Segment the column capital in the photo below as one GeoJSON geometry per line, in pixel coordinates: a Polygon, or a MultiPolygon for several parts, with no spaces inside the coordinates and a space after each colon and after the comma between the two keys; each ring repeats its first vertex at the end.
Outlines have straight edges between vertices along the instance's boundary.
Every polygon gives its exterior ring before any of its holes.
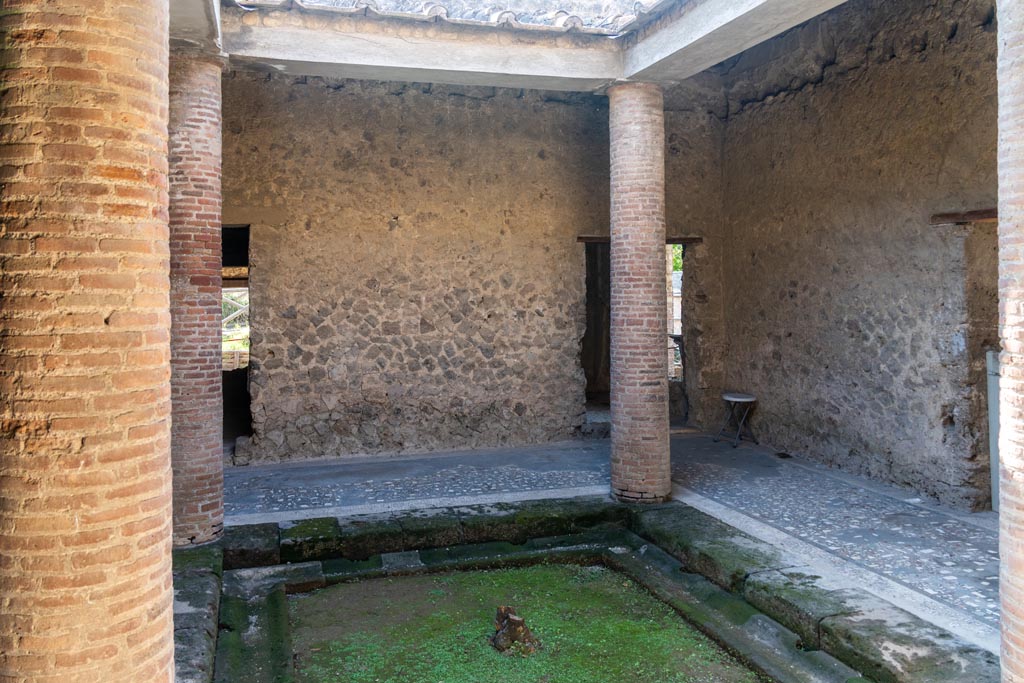
{"type": "Polygon", "coordinates": [[[609,99],[628,93],[647,93],[652,97],[657,97],[659,101],[664,101],[665,89],[657,83],[653,83],[649,81],[619,81],[608,86],[604,93],[609,99]]]}
{"type": "Polygon", "coordinates": [[[644,81],[619,81],[607,87],[606,94],[610,97],[613,91],[630,91],[647,90],[661,94],[665,91],[659,83],[644,81]]]}
{"type": "Polygon", "coordinates": [[[193,45],[172,46],[170,52],[170,61],[172,69],[176,63],[191,61],[199,61],[209,63],[219,67],[222,72],[227,70],[229,63],[229,55],[222,51],[205,48],[193,45]]]}

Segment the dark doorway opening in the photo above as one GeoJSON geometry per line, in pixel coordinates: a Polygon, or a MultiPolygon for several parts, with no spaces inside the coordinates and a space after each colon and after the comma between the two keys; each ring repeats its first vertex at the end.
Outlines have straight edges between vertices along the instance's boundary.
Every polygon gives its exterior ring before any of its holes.
{"type": "Polygon", "coordinates": [[[610,277],[610,244],[606,242],[590,242],[585,244],[586,262],[586,328],[581,347],[581,363],[586,377],[586,414],[582,432],[584,436],[592,438],[605,438],[610,435],[611,424],[610,405],[610,306],[611,300],[610,277]]]}
{"type": "MultiPolygon", "coordinates": [[[[586,434],[605,434],[602,425],[610,424],[610,319],[611,307],[610,243],[607,237],[582,236],[577,239],[585,245],[586,273],[586,328],[581,345],[581,362],[586,380],[586,434]]],[[[688,399],[686,391],[686,357],[685,338],[688,331],[684,302],[684,263],[688,245],[700,244],[701,238],[668,238],[666,242],[666,301],[668,325],[665,338],[666,350],[668,355],[670,416],[673,425],[685,425],[688,417],[688,399]]]]}
{"type": "Polygon", "coordinates": [[[249,225],[237,226],[224,226],[222,230],[222,316],[222,337],[223,369],[222,373],[224,437],[226,448],[232,452],[236,438],[252,435],[252,419],[249,389],[249,301],[248,297],[249,275],[249,225]]]}
{"type": "Polygon", "coordinates": [[[586,330],[582,341],[581,360],[586,379],[586,397],[588,404],[608,406],[610,387],[610,304],[611,300],[610,279],[610,243],[591,242],[585,244],[586,256],[586,330]]]}

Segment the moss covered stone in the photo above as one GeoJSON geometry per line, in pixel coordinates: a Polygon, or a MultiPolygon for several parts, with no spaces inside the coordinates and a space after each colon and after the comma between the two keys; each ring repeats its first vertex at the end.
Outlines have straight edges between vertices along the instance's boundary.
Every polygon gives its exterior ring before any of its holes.
{"type": "Polygon", "coordinates": [[[736,592],[741,592],[747,576],[753,573],[781,568],[787,565],[775,547],[753,538],[718,520],[688,506],[680,504],[668,504],[652,509],[637,511],[633,517],[633,530],[682,560],[689,569],[709,578],[724,588],[736,592]]]}
{"type": "Polygon", "coordinates": [[[278,586],[266,594],[248,598],[236,595],[225,595],[222,600],[220,633],[218,638],[215,683],[294,683],[291,635],[287,609],[287,600],[283,587],[278,586]]]}
{"type": "Polygon", "coordinates": [[[749,603],[767,613],[801,637],[803,645],[809,649],[818,649],[820,645],[818,625],[826,617],[852,613],[851,608],[843,599],[843,593],[822,588],[819,584],[819,577],[791,570],[762,572],[750,575],[744,585],[744,596],[749,603]]]}
{"type": "Polygon", "coordinates": [[[186,564],[184,569],[179,561],[179,571],[174,572],[174,634],[176,683],[209,683],[214,667],[215,640],[218,630],[218,613],[221,581],[217,571],[218,567],[212,567],[207,563],[186,564]]]}
{"type": "Polygon", "coordinates": [[[505,542],[490,542],[492,543],[470,544],[424,550],[419,553],[424,565],[431,566],[445,565],[462,560],[488,558],[498,558],[512,554],[520,553],[524,550],[524,546],[505,542]]]}
{"type": "Polygon", "coordinates": [[[347,580],[383,573],[383,563],[380,555],[376,555],[364,560],[352,560],[341,558],[326,560],[321,563],[323,576],[328,584],[343,580],[347,580]]]}
{"type": "Polygon", "coordinates": [[[172,554],[173,571],[176,573],[193,570],[209,571],[219,576],[222,572],[223,566],[223,550],[220,543],[214,543],[201,546],[175,549],[172,554]]]}
{"type": "Polygon", "coordinates": [[[399,519],[399,524],[402,530],[404,548],[410,550],[458,545],[463,542],[463,536],[461,522],[458,514],[454,510],[447,509],[440,511],[434,511],[406,516],[399,519]]]}
{"type": "Polygon", "coordinates": [[[224,565],[226,569],[233,569],[274,565],[281,563],[279,525],[275,523],[258,524],[226,527],[223,540],[224,552],[224,565]]]}
{"type": "Polygon", "coordinates": [[[333,558],[342,556],[341,529],[337,518],[330,517],[283,523],[279,524],[280,544],[280,557],[282,562],[301,562],[333,558]]]}

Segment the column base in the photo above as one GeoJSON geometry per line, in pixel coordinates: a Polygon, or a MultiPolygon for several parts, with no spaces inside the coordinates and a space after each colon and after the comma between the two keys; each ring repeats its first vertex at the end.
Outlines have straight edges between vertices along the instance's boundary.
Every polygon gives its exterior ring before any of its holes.
{"type": "Polygon", "coordinates": [[[655,504],[669,502],[672,500],[671,492],[662,495],[645,492],[640,492],[612,489],[612,495],[618,501],[623,503],[640,504],[655,504]]]}

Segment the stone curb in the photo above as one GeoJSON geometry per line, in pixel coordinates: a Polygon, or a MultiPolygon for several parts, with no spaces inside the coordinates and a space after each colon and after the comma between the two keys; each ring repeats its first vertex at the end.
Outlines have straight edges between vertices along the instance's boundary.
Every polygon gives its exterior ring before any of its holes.
{"type": "Polygon", "coordinates": [[[708,515],[681,503],[671,503],[650,508],[633,508],[630,528],[639,535],[652,541],[666,551],[682,560],[689,569],[705,576],[726,590],[741,593],[747,577],[753,573],[783,568],[792,564],[785,561],[776,547],[752,537],[708,515]]]}
{"type": "Polygon", "coordinates": [[[855,612],[847,606],[840,591],[827,591],[817,585],[818,577],[793,570],[771,570],[750,574],[743,586],[743,594],[747,601],[773,616],[800,636],[804,645],[809,648],[816,649],[821,647],[819,625],[824,618],[855,612]]]}
{"type": "Polygon", "coordinates": [[[280,567],[230,571],[225,574],[219,634],[216,650],[216,683],[291,683],[294,679],[293,656],[287,600],[287,590],[290,585],[296,592],[301,589],[310,590],[325,586],[318,562],[304,565],[284,565],[280,567]]]}
{"type": "Polygon", "coordinates": [[[685,566],[733,593],[743,596],[747,602],[799,635],[805,648],[823,650],[880,683],[998,683],[1001,677],[997,656],[862,590],[833,590],[822,587],[820,577],[801,572],[795,562],[788,562],[781,551],[683,503],[672,503],[633,511],[631,528],[682,561],[685,566]]]}
{"type": "Polygon", "coordinates": [[[610,555],[606,561],[607,565],[633,578],[711,637],[775,680],[812,683],[831,681],[846,683],[872,683],[856,671],[824,651],[804,649],[798,635],[751,605],[740,596],[723,589],[701,575],[687,572],[681,563],[662,549],[645,545],[640,553],[610,555]]]}
{"type": "Polygon", "coordinates": [[[881,683],[901,683],[906,680],[933,683],[998,683],[1000,679],[1000,664],[997,656],[963,641],[949,633],[863,590],[848,590],[838,595],[844,607],[843,613],[824,618],[819,625],[822,649],[831,652],[881,683]]]}
{"type": "Polygon", "coordinates": [[[360,562],[378,554],[497,541],[521,544],[530,539],[576,533],[594,528],[627,526],[629,509],[604,497],[573,499],[569,501],[537,501],[436,509],[416,512],[357,516],[349,518],[326,517],[299,521],[227,527],[224,540],[224,568],[232,569],[341,558],[360,562]]]}
{"type": "Polygon", "coordinates": [[[173,555],[175,675],[175,683],[210,683],[213,679],[215,654],[218,632],[218,618],[221,599],[222,552],[218,543],[199,547],[174,550],[173,555]]]}

